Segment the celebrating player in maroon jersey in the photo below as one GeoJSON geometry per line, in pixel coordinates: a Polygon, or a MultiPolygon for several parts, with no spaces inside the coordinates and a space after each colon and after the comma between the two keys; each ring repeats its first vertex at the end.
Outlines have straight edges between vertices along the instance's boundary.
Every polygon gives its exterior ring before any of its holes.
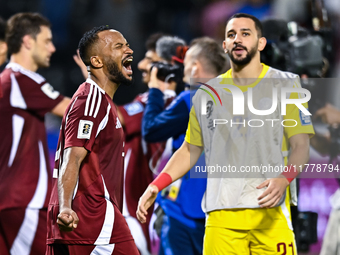
{"type": "Polygon", "coordinates": [[[121,213],[123,196],[123,183],[124,139],[122,126],[118,118],[116,107],[112,101],[113,96],[120,84],[130,83],[132,79],[131,65],[133,52],[126,40],[121,33],[106,26],[101,26],[93,29],[85,34],[79,44],[79,52],[81,58],[90,71],[89,78],[82,84],[74,95],[63,119],[60,134],[56,156],[56,162],[53,175],[54,181],[48,212],[47,255],[65,254],[80,255],[89,254],[124,254],[135,255],[139,254],[126,222],[121,213]]]}
{"type": "Polygon", "coordinates": [[[3,96],[0,100],[0,124],[1,128],[0,141],[0,255],[10,254],[15,255],[41,255],[45,253],[46,243],[46,222],[48,201],[50,197],[52,176],[49,164],[44,120],[44,116],[48,111],[62,117],[71,99],[62,96],[40,75],[35,72],[41,67],[48,67],[50,63],[50,57],[56,51],[52,41],[52,35],[49,21],[37,13],[18,13],[10,18],[8,22],[6,39],[10,55],[10,61],[0,76],[1,84],[3,91],[3,96]]]}
{"type": "MultiPolygon", "coordinates": [[[[125,137],[124,178],[123,208],[122,212],[129,227],[138,249],[141,255],[150,255],[151,245],[149,230],[153,208],[149,208],[149,213],[146,218],[146,224],[141,224],[137,219],[135,212],[138,204],[139,198],[150,182],[154,179],[154,175],[161,164],[161,160],[164,160],[166,153],[170,153],[165,150],[166,142],[154,143],[146,143],[142,137],[141,132],[141,123],[144,111],[145,105],[148,99],[148,91],[139,95],[131,102],[125,105],[117,106],[119,118],[123,128],[125,137]]],[[[147,84],[150,78],[150,65],[154,62],[166,60],[158,55],[156,51],[156,42],[165,35],[161,33],[155,33],[148,38],[145,44],[147,51],[144,57],[138,64],[138,68],[142,73],[142,81],[147,84]]],[[[176,95],[175,88],[172,90],[168,89],[164,91],[164,106],[169,105],[176,95]]],[[[81,70],[86,80],[88,73],[87,68],[81,59],[78,50],[78,54],[74,56],[74,60],[81,70]]],[[[179,41],[174,36],[172,39],[167,41],[166,47],[160,52],[162,53],[166,50],[176,48],[179,41]]]]}

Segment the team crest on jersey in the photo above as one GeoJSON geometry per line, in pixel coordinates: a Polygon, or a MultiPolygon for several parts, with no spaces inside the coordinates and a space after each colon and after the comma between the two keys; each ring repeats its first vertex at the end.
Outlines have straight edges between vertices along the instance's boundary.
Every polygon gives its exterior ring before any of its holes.
{"type": "Polygon", "coordinates": [[[80,139],[90,139],[91,134],[93,126],[93,122],[88,120],[80,120],[78,128],[78,133],[77,138],[80,139]]]}

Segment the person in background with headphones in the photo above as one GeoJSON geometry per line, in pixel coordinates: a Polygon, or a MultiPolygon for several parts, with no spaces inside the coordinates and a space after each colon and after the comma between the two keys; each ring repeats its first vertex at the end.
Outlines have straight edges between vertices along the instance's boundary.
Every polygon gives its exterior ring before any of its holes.
{"type": "MultiPolygon", "coordinates": [[[[161,233],[160,255],[167,254],[179,254],[194,255],[202,254],[203,248],[203,241],[205,221],[205,215],[201,208],[201,201],[206,188],[206,179],[202,178],[190,178],[189,171],[186,175],[172,185],[158,196],[157,201],[165,213],[161,233]]],[[[173,150],[176,151],[183,142],[189,119],[191,91],[187,90],[182,92],[173,102],[170,106],[163,111],[164,107],[163,99],[163,91],[167,88],[168,84],[157,79],[157,69],[153,68],[151,72],[151,78],[148,84],[149,88],[149,99],[145,108],[142,124],[142,135],[147,142],[156,142],[163,141],[171,137],[178,142],[173,144],[173,150]]],[[[184,60],[184,81],[188,84],[195,82],[195,78],[212,78],[226,71],[227,60],[222,48],[212,38],[204,37],[192,41],[190,49],[186,52],[184,60]]]]}

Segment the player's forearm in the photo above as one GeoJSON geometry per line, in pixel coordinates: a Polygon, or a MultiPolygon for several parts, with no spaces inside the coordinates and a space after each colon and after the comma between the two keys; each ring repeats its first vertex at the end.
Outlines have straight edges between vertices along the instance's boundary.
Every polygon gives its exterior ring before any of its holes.
{"type": "Polygon", "coordinates": [[[290,155],[288,159],[288,165],[295,165],[297,166],[306,164],[309,160],[309,151],[310,145],[309,138],[302,143],[297,144],[294,146],[292,146],[290,155]]]}
{"type": "Polygon", "coordinates": [[[182,145],[173,155],[168,162],[164,168],[162,172],[166,173],[170,175],[172,179],[172,181],[174,181],[180,178],[186,174],[195,164],[199,158],[204,148],[193,145],[191,145],[185,141],[184,141],[182,145]]]}
{"type": "Polygon", "coordinates": [[[52,109],[51,113],[57,116],[62,117],[63,117],[64,114],[71,100],[70,98],[66,97],[64,97],[62,101],[52,109]]]}
{"type": "Polygon", "coordinates": [[[68,165],[65,170],[62,170],[63,174],[59,177],[58,184],[58,190],[59,200],[60,210],[62,210],[66,208],[71,208],[72,204],[72,200],[74,192],[75,187],[77,183],[78,178],[79,170],[78,166],[73,165],[73,166],[68,165]]]}
{"type": "Polygon", "coordinates": [[[58,190],[60,210],[67,208],[71,208],[73,197],[74,190],[78,180],[79,170],[82,162],[86,156],[87,152],[85,148],[81,147],[70,147],[65,149],[63,157],[63,163],[61,167],[58,182],[58,190]]]}
{"type": "Polygon", "coordinates": [[[309,136],[306,134],[300,134],[293,136],[290,140],[291,148],[291,152],[288,161],[288,171],[287,171],[281,174],[286,177],[289,182],[289,183],[298,176],[303,167],[309,160],[309,136]]]}

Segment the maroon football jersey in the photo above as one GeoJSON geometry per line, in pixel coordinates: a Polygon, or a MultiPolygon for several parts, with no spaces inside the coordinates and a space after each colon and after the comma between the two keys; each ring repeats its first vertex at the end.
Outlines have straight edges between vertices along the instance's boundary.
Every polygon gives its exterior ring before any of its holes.
{"type": "Polygon", "coordinates": [[[4,71],[0,75],[1,84],[3,91],[3,97],[0,101],[0,124],[1,128],[0,137],[0,195],[0,210],[21,207],[26,207],[38,209],[43,208],[47,208],[50,192],[51,184],[51,172],[48,159],[46,136],[44,122],[44,115],[55,107],[63,98],[58,92],[53,90],[52,86],[41,76],[34,72],[30,71],[15,63],[9,63],[4,71]]]}
{"type": "Polygon", "coordinates": [[[79,88],[74,95],[63,119],[59,139],[54,172],[53,187],[48,212],[48,236],[47,243],[84,244],[91,244],[100,245],[133,240],[124,218],[121,213],[122,208],[123,192],[124,133],[118,117],[116,108],[111,99],[94,81],[88,79],[79,88]],[[79,217],[78,227],[71,232],[61,232],[56,223],[59,212],[58,187],[57,177],[59,176],[60,167],[63,163],[63,156],[65,148],[74,147],[84,147],[88,152],[80,167],[78,181],[74,193],[72,207],[79,217]]]}
{"type": "MultiPolygon", "coordinates": [[[[154,177],[153,172],[157,172],[159,163],[165,148],[166,142],[158,143],[146,143],[142,137],[141,130],[142,120],[144,109],[148,99],[148,91],[134,98],[134,101],[128,104],[118,107],[124,119],[125,147],[125,173],[124,206],[123,215],[136,218],[136,212],[139,199],[147,187],[152,181],[154,177]]],[[[146,224],[141,224],[142,229],[150,250],[149,224],[152,214],[153,206],[149,211],[146,224]]],[[[174,91],[166,90],[164,93],[164,98],[165,106],[169,105],[176,95],[174,91]]]]}

